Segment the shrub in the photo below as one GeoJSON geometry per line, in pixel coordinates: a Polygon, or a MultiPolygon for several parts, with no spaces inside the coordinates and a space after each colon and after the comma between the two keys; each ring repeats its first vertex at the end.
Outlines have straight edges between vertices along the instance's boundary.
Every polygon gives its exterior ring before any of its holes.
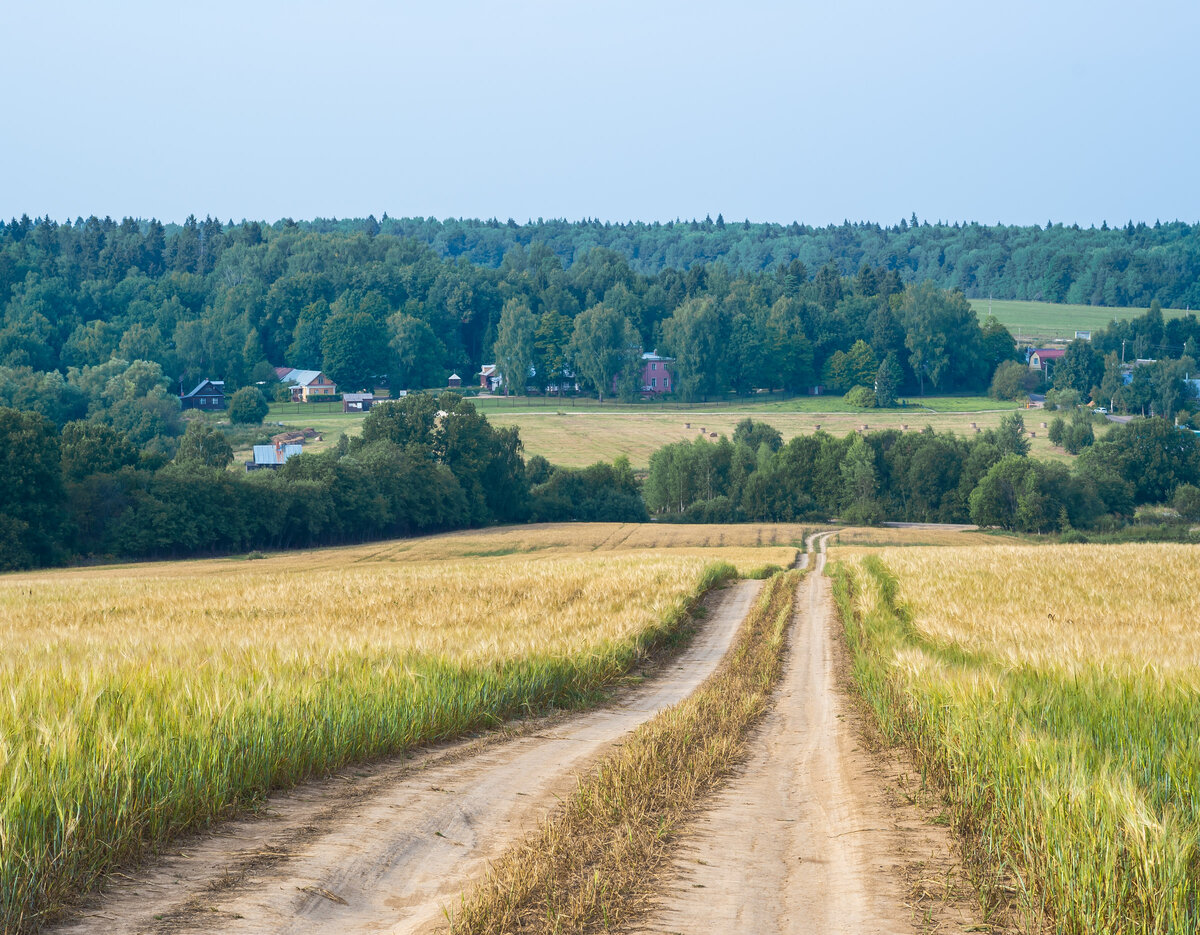
{"type": "Polygon", "coordinates": [[[243,424],[261,423],[269,412],[268,403],[261,391],[256,386],[247,386],[236,391],[231,400],[229,408],[231,422],[243,424]]]}
{"type": "Polygon", "coordinates": [[[1200,487],[1190,484],[1182,484],[1176,490],[1171,502],[1173,507],[1182,518],[1189,520],[1200,520],[1200,487]]]}
{"type": "Polygon", "coordinates": [[[856,386],[844,395],[844,401],[851,406],[864,409],[876,407],[876,397],[873,389],[863,386],[856,386]]]}

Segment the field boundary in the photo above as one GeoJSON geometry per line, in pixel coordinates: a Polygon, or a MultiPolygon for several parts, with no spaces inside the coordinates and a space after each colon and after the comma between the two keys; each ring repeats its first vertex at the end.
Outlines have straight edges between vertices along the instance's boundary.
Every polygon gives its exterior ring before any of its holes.
{"type": "Polygon", "coordinates": [[[883,655],[903,645],[918,645],[937,652],[939,647],[917,633],[896,601],[896,579],[877,556],[867,556],[862,562],[864,574],[870,577],[878,590],[870,613],[860,612],[851,571],[843,561],[831,566],[832,593],[850,657],[849,678],[871,716],[870,723],[880,740],[900,747],[920,773],[920,786],[929,788],[949,806],[950,822],[960,860],[986,918],[999,930],[1015,929],[1036,934],[1053,930],[1047,909],[1034,895],[1037,884],[1014,876],[1014,864],[991,859],[991,851],[981,845],[989,816],[969,813],[954,796],[944,760],[937,755],[936,738],[925,736],[909,716],[910,702],[891,680],[882,661],[883,655]]]}
{"type": "Polygon", "coordinates": [[[795,570],[771,577],[748,616],[733,648],[721,667],[687,700],[653,718],[633,733],[623,747],[606,757],[560,810],[527,839],[501,856],[484,882],[465,895],[449,926],[452,935],[481,935],[485,933],[545,933],[616,927],[644,908],[654,872],[666,866],[683,823],[725,779],[744,753],[750,729],[768,709],[771,690],[781,674],[787,627],[792,619],[797,586],[806,572],[795,570]]]}

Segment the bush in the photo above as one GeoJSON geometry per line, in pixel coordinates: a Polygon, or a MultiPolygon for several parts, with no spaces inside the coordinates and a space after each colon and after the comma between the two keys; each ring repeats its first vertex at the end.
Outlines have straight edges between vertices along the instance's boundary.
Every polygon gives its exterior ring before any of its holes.
{"type": "Polygon", "coordinates": [[[873,389],[863,386],[856,386],[844,395],[844,401],[848,404],[856,408],[867,409],[876,407],[876,397],[873,389]]]}
{"type": "Polygon", "coordinates": [[[1038,383],[1040,379],[1039,372],[1018,361],[1004,361],[996,368],[988,394],[993,398],[1003,400],[1013,400],[1025,397],[1038,383]]]}
{"type": "Polygon", "coordinates": [[[1183,484],[1177,487],[1171,502],[1172,506],[1182,518],[1193,521],[1200,520],[1200,487],[1190,484],[1183,484]]]}
{"type": "Polygon", "coordinates": [[[262,423],[269,411],[267,400],[259,389],[254,386],[248,386],[240,389],[235,392],[230,402],[229,411],[230,418],[233,423],[246,424],[255,424],[262,423]]]}

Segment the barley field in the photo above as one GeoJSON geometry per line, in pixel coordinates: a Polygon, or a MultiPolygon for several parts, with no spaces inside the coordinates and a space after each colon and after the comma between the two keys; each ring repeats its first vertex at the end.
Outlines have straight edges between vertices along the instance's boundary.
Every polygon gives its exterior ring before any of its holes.
{"type": "MultiPolygon", "coordinates": [[[[496,724],[521,712],[581,703],[626,669],[648,644],[676,626],[691,600],[733,569],[699,549],[516,553],[445,561],[433,539],[425,539],[422,558],[382,554],[379,545],[278,556],[260,561],[209,560],[0,576],[0,932],[37,927],[66,898],[92,884],[101,873],[188,828],[196,828],[261,798],[267,791],[346,764],[496,724]]],[[[478,532],[469,544],[475,552],[508,551],[478,532]]],[[[743,550],[758,565],[772,551],[794,556],[794,549],[743,550]]]]}
{"type": "Polygon", "coordinates": [[[942,783],[952,802],[950,813],[993,896],[1014,891],[1027,930],[1081,933],[1193,933],[1200,930],[1200,687],[1200,591],[1196,588],[1197,550],[1183,544],[1116,546],[994,546],[990,548],[884,548],[843,563],[834,586],[854,653],[857,678],[886,732],[915,749],[923,769],[942,783]]]}

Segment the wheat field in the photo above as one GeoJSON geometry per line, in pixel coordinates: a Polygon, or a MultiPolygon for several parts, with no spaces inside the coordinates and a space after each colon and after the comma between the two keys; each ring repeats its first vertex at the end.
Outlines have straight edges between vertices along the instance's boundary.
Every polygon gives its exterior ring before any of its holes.
{"type": "MultiPolygon", "coordinates": [[[[254,801],[270,790],[346,764],[495,724],[522,712],[581,703],[628,667],[649,644],[675,628],[696,596],[734,570],[698,549],[517,552],[452,560],[385,556],[378,545],[280,556],[259,561],[209,560],[0,576],[0,931],[37,927],[71,894],[86,888],[104,871],[185,829],[194,828],[254,801]]],[[[759,565],[772,549],[745,550],[759,565]]],[[[428,538],[420,541],[427,555],[444,548],[428,538]]],[[[506,553],[510,546],[491,545],[473,550],[506,553]]]]}
{"type": "Polygon", "coordinates": [[[985,549],[887,548],[853,558],[837,571],[836,588],[861,685],[887,733],[913,747],[924,770],[941,781],[952,803],[951,813],[992,897],[1015,891],[1026,929],[1080,933],[1193,933],[1200,929],[1200,796],[1200,597],[1196,589],[1197,550],[1184,544],[1114,546],[995,546],[985,549]]]}

